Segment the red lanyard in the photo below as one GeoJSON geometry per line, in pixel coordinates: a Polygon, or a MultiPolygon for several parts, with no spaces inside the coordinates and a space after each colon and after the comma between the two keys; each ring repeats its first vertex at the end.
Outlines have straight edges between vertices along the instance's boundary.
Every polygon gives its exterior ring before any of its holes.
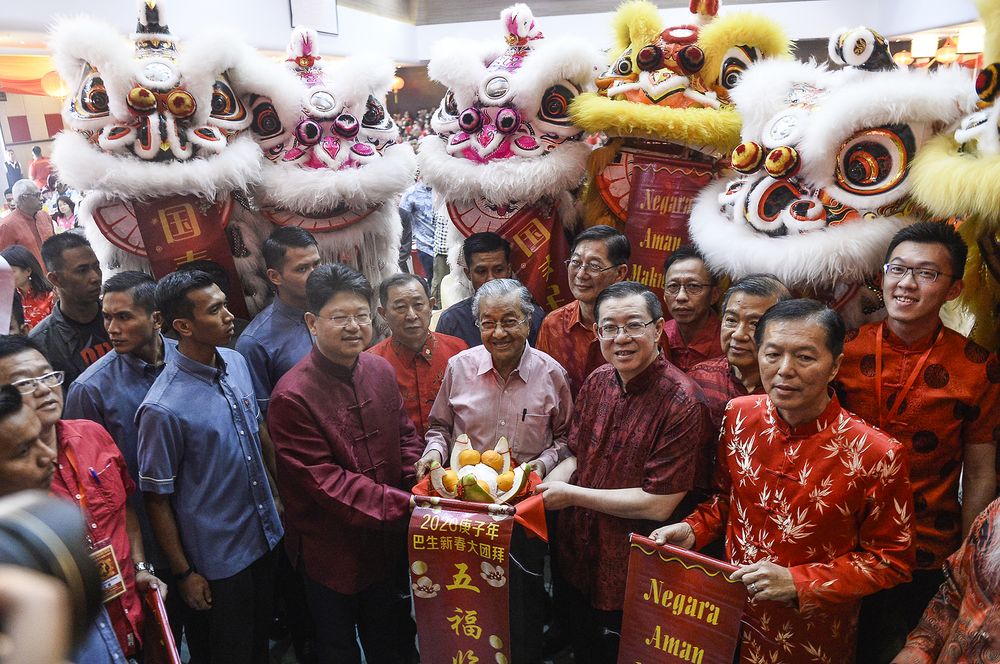
{"type": "Polygon", "coordinates": [[[884,430],[886,421],[891,423],[899,411],[906,396],[919,375],[943,331],[943,327],[939,328],[934,338],[929,346],[919,358],[916,365],[907,378],[901,390],[897,393],[892,407],[883,418],[882,382],[883,352],[882,348],[885,325],[883,321],[879,326],[876,337],[875,372],[877,377],[876,386],[876,395],[879,418],[879,428],[884,430]]]}

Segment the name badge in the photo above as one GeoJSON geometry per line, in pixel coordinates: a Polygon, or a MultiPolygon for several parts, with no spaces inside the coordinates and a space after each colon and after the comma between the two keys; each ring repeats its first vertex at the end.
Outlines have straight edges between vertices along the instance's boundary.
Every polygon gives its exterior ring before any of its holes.
{"type": "Polygon", "coordinates": [[[101,584],[102,594],[102,601],[106,603],[120,596],[126,592],[126,586],[112,545],[109,543],[103,546],[98,545],[90,554],[96,565],[101,584]]]}

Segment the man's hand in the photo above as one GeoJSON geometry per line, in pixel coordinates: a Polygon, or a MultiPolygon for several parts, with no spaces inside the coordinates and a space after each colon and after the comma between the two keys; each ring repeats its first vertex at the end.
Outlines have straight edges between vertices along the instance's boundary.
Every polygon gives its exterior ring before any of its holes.
{"type": "Polygon", "coordinates": [[[769,561],[763,560],[752,564],[741,567],[731,575],[731,580],[742,581],[747,588],[752,601],[768,600],[792,604],[799,598],[790,571],[769,561]]]}
{"type": "Polygon", "coordinates": [[[179,588],[183,599],[189,606],[197,610],[207,610],[211,608],[212,604],[211,592],[208,581],[204,577],[197,573],[192,573],[186,579],[179,581],[179,588]]]}
{"type": "Polygon", "coordinates": [[[165,600],[168,592],[167,585],[157,577],[146,571],[138,571],[135,576],[136,587],[143,593],[151,587],[157,588],[162,598],[165,600]]]}
{"type": "Polygon", "coordinates": [[[674,524],[664,526],[653,531],[650,535],[650,539],[654,540],[658,544],[668,544],[687,549],[693,549],[696,540],[693,528],[687,523],[681,522],[674,524]]]}
{"type": "Polygon", "coordinates": [[[415,463],[414,468],[416,479],[419,482],[429,471],[431,464],[434,460],[443,465],[443,461],[440,455],[437,451],[433,450],[428,452],[415,463]]]}
{"type": "Polygon", "coordinates": [[[545,509],[550,511],[555,510],[560,510],[574,505],[574,497],[578,487],[569,483],[560,481],[542,482],[537,487],[537,492],[542,495],[545,509]]]}
{"type": "Polygon", "coordinates": [[[538,460],[534,460],[527,464],[533,472],[534,472],[538,475],[540,479],[544,479],[546,475],[546,470],[544,464],[538,460]]]}

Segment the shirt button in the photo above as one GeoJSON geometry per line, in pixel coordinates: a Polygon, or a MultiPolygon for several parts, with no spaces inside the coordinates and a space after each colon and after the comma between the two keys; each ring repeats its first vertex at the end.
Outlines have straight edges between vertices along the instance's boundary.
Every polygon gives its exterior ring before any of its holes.
{"type": "Polygon", "coordinates": [[[91,526],[92,529],[96,529],[97,528],[97,524],[96,523],[92,523],[91,526]]]}
{"type": "Polygon", "coordinates": [[[263,509],[263,505],[261,504],[259,504],[258,507],[258,509],[263,509]]]}
{"type": "Polygon", "coordinates": [[[257,481],[253,481],[252,484],[253,486],[257,486],[258,482],[257,481]]]}
{"type": "Polygon", "coordinates": [[[239,430],[239,434],[241,435],[245,435],[245,434],[244,430],[239,430]]]}
{"type": "Polygon", "coordinates": [[[77,500],[81,500],[82,498],[81,494],[76,494],[75,497],[77,500]]]}
{"type": "Polygon", "coordinates": [[[252,457],[251,456],[247,456],[247,460],[250,461],[252,461],[252,457]]]}
{"type": "Polygon", "coordinates": [[[500,425],[503,426],[505,425],[505,421],[500,421],[500,425]]]}

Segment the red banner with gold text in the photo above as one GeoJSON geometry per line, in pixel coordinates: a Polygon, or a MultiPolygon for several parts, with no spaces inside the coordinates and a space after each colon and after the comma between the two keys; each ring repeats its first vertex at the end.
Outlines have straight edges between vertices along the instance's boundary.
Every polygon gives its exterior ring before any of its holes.
{"type": "Polygon", "coordinates": [[[525,205],[514,203],[498,206],[483,199],[477,199],[471,202],[451,203],[447,205],[449,215],[456,227],[466,237],[477,232],[494,232],[508,240],[512,247],[510,264],[519,280],[528,288],[537,304],[548,312],[574,300],[568,286],[566,267],[562,263],[569,258],[569,246],[556,205],[550,202],[541,202],[525,205]]]}
{"type": "Polygon", "coordinates": [[[515,511],[512,506],[474,503],[433,497],[413,496],[413,509],[409,525],[408,540],[409,567],[416,617],[421,661],[439,664],[508,664],[510,660],[509,631],[509,550],[515,511]]]}
{"type": "Polygon", "coordinates": [[[630,556],[618,664],[645,664],[683,662],[703,664],[731,664],[738,642],[743,611],[747,596],[744,585],[727,578],[736,568],[728,564],[693,552],[668,545],[659,546],[647,538],[633,534],[630,538],[630,556]]]}
{"type": "Polygon", "coordinates": [[[683,159],[673,156],[643,151],[626,151],[622,156],[630,161],[630,188],[625,232],[631,243],[630,273],[629,279],[647,285],[662,301],[664,280],[662,269],[665,259],[680,246],[689,242],[688,220],[696,195],[711,182],[713,173],[711,164],[683,159]]]}

